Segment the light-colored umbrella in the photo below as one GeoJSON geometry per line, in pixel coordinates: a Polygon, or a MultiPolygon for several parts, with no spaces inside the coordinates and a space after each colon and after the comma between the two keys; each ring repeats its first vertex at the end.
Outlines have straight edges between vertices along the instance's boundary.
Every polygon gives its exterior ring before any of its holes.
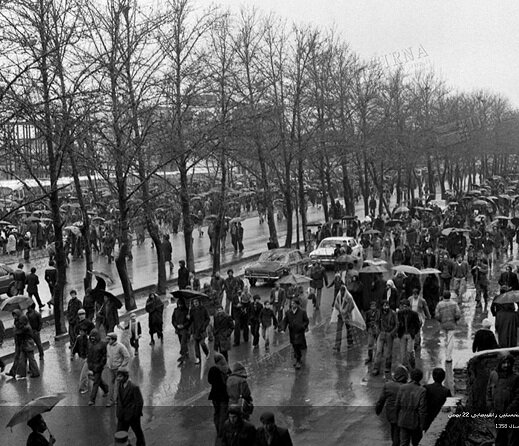
{"type": "Polygon", "coordinates": [[[519,291],[515,290],[511,291],[509,291],[499,295],[494,298],[493,303],[498,304],[515,303],[519,303],[519,291]]]}
{"type": "Polygon", "coordinates": [[[96,270],[93,270],[88,272],[92,273],[91,274],[98,278],[100,278],[108,280],[112,283],[114,283],[114,281],[112,277],[108,274],[104,272],[96,270]]]}
{"type": "Polygon", "coordinates": [[[409,212],[409,208],[405,206],[399,206],[393,213],[394,215],[402,213],[409,212]]]}
{"type": "Polygon", "coordinates": [[[12,427],[18,424],[25,423],[27,422],[36,416],[51,411],[53,407],[57,405],[60,401],[66,397],[66,394],[60,393],[56,394],[39,397],[33,400],[28,403],[17,412],[13,416],[6,426],[7,427],[12,427]]]}
{"type": "Polygon", "coordinates": [[[399,266],[395,266],[391,269],[394,271],[403,272],[407,274],[411,274],[420,275],[421,271],[417,268],[409,265],[397,265],[399,266]]]}
{"type": "Polygon", "coordinates": [[[421,275],[433,274],[437,274],[441,273],[441,271],[437,269],[433,268],[424,268],[426,269],[422,269],[420,272],[421,275]]]}
{"type": "Polygon", "coordinates": [[[303,275],[291,273],[281,278],[277,281],[277,283],[282,284],[286,284],[299,285],[303,284],[308,283],[312,280],[308,277],[303,275]]]}
{"type": "Polygon", "coordinates": [[[374,265],[370,265],[359,270],[359,273],[364,274],[372,274],[383,273],[387,272],[387,269],[382,266],[374,265]]]}
{"type": "Polygon", "coordinates": [[[30,297],[24,296],[18,295],[20,296],[15,296],[4,300],[0,306],[0,311],[9,312],[16,310],[24,310],[28,308],[32,305],[33,301],[30,297]]]}
{"type": "Polygon", "coordinates": [[[63,229],[71,232],[75,235],[80,235],[81,233],[81,231],[79,227],[75,226],[68,226],[63,229]]]}

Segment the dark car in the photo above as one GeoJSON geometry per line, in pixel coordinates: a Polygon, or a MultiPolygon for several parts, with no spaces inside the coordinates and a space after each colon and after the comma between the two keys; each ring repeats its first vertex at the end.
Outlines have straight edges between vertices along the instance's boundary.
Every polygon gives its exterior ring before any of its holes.
{"type": "Polygon", "coordinates": [[[4,264],[0,264],[0,295],[6,294],[10,297],[17,295],[18,293],[13,277],[13,272],[12,268],[4,264]]]}
{"type": "Polygon", "coordinates": [[[273,282],[290,273],[298,273],[303,274],[304,268],[308,261],[308,257],[297,249],[285,248],[280,248],[267,251],[261,254],[257,262],[251,264],[246,267],[244,277],[249,280],[251,286],[255,286],[258,279],[269,282],[273,282]]]}

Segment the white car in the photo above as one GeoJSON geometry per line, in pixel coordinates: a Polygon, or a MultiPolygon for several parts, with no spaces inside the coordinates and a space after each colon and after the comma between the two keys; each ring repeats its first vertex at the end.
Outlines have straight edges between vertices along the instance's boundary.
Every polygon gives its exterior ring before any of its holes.
{"type": "Polygon", "coordinates": [[[351,255],[359,259],[361,263],[363,260],[363,247],[353,237],[342,236],[338,237],[329,237],[322,240],[317,248],[309,254],[310,260],[320,260],[323,265],[333,265],[335,262],[334,252],[337,244],[344,245],[348,245],[352,250],[351,255]]]}

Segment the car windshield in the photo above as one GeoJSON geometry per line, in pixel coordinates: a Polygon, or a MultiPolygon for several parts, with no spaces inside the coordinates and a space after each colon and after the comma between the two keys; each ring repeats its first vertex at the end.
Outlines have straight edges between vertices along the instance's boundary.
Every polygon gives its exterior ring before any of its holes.
{"type": "Polygon", "coordinates": [[[273,262],[286,263],[286,254],[284,253],[268,252],[262,253],[258,261],[261,262],[273,262]]]}
{"type": "Polygon", "coordinates": [[[335,248],[337,244],[343,245],[343,242],[334,240],[327,240],[325,239],[320,243],[319,248],[335,248]]]}

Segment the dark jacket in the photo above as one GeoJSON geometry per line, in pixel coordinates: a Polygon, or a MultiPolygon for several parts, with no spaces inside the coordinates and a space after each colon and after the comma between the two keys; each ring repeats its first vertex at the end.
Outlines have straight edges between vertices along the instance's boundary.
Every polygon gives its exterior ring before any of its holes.
{"type": "Polygon", "coordinates": [[[273,305],[277,305],[283,307],[285,302],[286,296],[285,290],[281,288],[277,291],[275,288],[271,290],[270,295],[270,303],[273,305]],[[275,292],[278,291],[278,302],[279,303],[275,304],[275,292]]]}
{"type": "Polygon", "coordinates": [[[310,286],[310,287],[318,289],[323,288],[324,285],[328,285],[327,277],[326,274],[326,270],[321,266],[316,266],[318,265],[311,267],[310,274],[311,279],[310,286]]]}
{"type": "Polygon", "coordinates": [[[226,351],[231,350],[231,335],[234,329],[234,321],[231,316],[224,312],[218,312],[214,317],[214,321],[213,334],[215,339],[215,343],[219,346],[221,350],[226,351]]]}
{"type": "Polygon", "coordinates": [[[72,348],[72,355],[75,355],[77,353],[80,358],[87,358],[88,352],[88,348],[89,342],[87,333],[83,335],[77,335],[77,336],[72,348]]]}
{"type": "Polygon", "coordinates": [[[290,337],[290,343],[294,345],[298,345],[302,348],[306,348],[306,343],[305,332],[309,324],[309,320],[307,315],[305,311],[299,308],[298,308],[295,314],[292,310],[287,311],[281,325],[283,332],[288,326],[290,337]]]}
{"type": "Polygon", "coordinates": [[[29,273],[26,277],[26,282],[27,288],[26,290],[28,294],[33,294],[37,292],[38,292],[39,279],[37,275],[34,273],[29,273]]]}
{"type": "Polygon", "coordinates": [[[250,307],[249,318],[249,322],[252,324],[258,324],[260,323],[260,319],[261,313],[263,309],[263,305],[259,302],[254,302],[250,307]]]}
{"type": "Polygon", "coordinates": [[[186,289],[189,284],[189,273],[188,269],[184,266],[178,269],[178,285],[179,289],[186,289]]]}
{"type": "Polygon", "coordinates": [[[423,429],[425,425],[426,415],[426,389],[414,382],[411,383],[403,384],[398,391],[395,408],[396,408],[397,420],[397,424],[399,427],[411,430],[423,429]]]}
{"type": "Polygon", "coordinates": [[[487,385],[487,393],[486,397],[488,410],[496,414],[511,414],[516,413],[519,406],[519,376],[513,373],[514,359],[510,354],[501,358],[496,367],[491,373],[487,385]],[[506,360],[509,364],[509,368],[507,373],[502,369],[502,365],[506,360]]]}
{"type": "Polygon", "coordinates": [[[149,333],[162,333],[163,325],[163,316],[164,304],[159,297],[150,296],[147,300],[145,306],[146,311],[149,315],[149,333]]]}
{"type": "Polygon", "coordinates": [[[143,398],[139,386],[128,380],[125,385],[119,384],[117,396],[117,402],[116,415],[119,420],[129,422],[142,416],[143,402],[143,398]]]}
{"type": "Polygon", "coordinates": [[[45,280],[49,285],[50,286],[54,287],[57,281],[57,271],[54,267],[50,267],[45,270],[44,276],[45,280]]]}
{"type": "Polygon", "coordinates": [[[174,310],[172,316],[172,324],[175,329],[177,333],[184,330],[188,329],[192,321],[188,318],[189,312],[188,308],[184,306],[177,306],[174,310]]]}
{"type": "Polygon", "coordinates": [[[42,318],[40,313],[35,310],[34,310],[26,312],[26,316],[33,331],[37,331],[37,332],[41,331],[42,327],[42,318]]]}
{"type": "Polygon", "coordinates": [[[272,326],[273,324],[276,329],[278,325],[278,322],[274,312],[271,308],[266,309],[268,308],[263,307],[260,314],[260,320],[262,327],[266,328],[272,326]]]}
{"type": "Polygon", "coordinates": [[[78,335],[80,331],[84,331],[88,336],[90,333],[95,327],[94,323],[93,323],[90,319],[86,318],[78,321],[77,328],[78,335]]]}
{"type": "Polygon", "coordinates": [[[229,397],[227,391],[227,381],[228,375],[224,374],[217,366],[213,366],[209,369],[208,376],[208,381],[211,386],[211,390],[208,397],[209,400],[220,402],[229,402],[229,397]]]}
{"type": "Polygon", "coordinates": [[[199,304],[198,308],[192,307],[189,311],[189,318],[191,322],[191,330],[194,338],[199,340],[206,337],[206,329],[209,324],[210,320],[209,314],[206,308],[199,304]]]}
{"type": "Polygon", "coordinates": [[[272,442],[268,443],[267,438],[267,434],[264,427],[258,428],[256,432],[256,439],[255,446],[292,446],[293,444],[288,430],[287,429],[276,426],[275,429],[271,435],[271,441],[272,442]]]}
{"type": "Polygon", "coordinates": [[[233,371],[227,379],[227,392],[229,399],[229,404],[237,404],[240,398],[242,398],[248,402],[252,402],[252,398],[250,389],[247,380],[247,374],[244,366],[239,362],[233,365],[233,371]]]}
{"type": "Polygon", "coordinates": [[[74,325],[78,322],[78,311],[82,308],[82,304],[78,297],[72,299],[68,302],[67,311],[67,317],[69,324],[74,325]]]}
{"type": "Polygon", "coordinates": [[[519,281],[517,276],[518,275],[513,272],[503,272],[500,276],[498,283],[501,286],[505,286],[510,290],[519,290],[519,281]]]}
{"type": "Polygon", "coordinates": [[[426,390],[426,404],[427,412],[425,424],[424,428],[427,430],[436,417],[438,413],[439,413],[447,398],[452,396],[450,390],[439,383],[435,382],[424,386],[426,390]]]}
{"type": "Polygon", "coordinates": [[[385,405],[386,416],[389,423],[393,424],[397,424],[397,419],[396,402],[398,393],[402,385],[406,383],[407,379],[407,374],[395,375],[395,380],[386,382],[383,387],[382,391],[376,404],[375,410],[377,415],[380,415],[385,405]]]}
{"type": "Polygon", "coordinates": [[[231,424],[227,419],[223,426],[221,435],[222,443],[221,441],[222,446],[250,446],[254,444],[256,433],[254,425],[240,418],[235,424],[231,424]]]}
{"type": "Polygon", "coordinates": [[[419,331],[421,325],[418,313],[409,309],[410,310],[402,310],[397,313],[398,317],[398,337],[401,338],[404,334],[408,333],[414,338],[419,331]]]}
{"type": "Polygon", "coordinates": [[[26,446],[50,446],[49,442],[44,436],[39,433],[33,432],[31,432],[28,437],[26,444],[26,446]]]}
{"type": "Polygon", "coordinates": [[[487,350],[495,349],[499,348],[499,347],[494,334],[491,330],[487,329],[481,329],[476,332],[473,342],[472,349],[474,353],[487,350]]]}
{"type": "Polygon", "coordinates": [[[94,337],[96,340],[95,344],[89,340],[87,356],[87,361],[88,369],[94,372],[100,373],[104,368],[106,364],[107,360],[107,349],[106,342],[102,341],[101,340],[99,333],[97,329],[93,329],[90,333],[90,337],[94,337]]]}

